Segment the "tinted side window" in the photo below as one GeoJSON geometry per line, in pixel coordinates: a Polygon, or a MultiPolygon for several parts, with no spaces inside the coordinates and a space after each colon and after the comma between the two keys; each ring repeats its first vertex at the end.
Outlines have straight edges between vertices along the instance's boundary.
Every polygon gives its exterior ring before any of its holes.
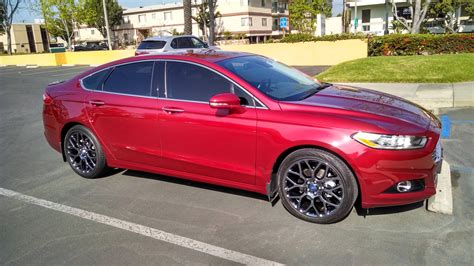
{"type": "Polygon", "coordinates": [[[116,67],[105,82],[103,89],[104,91],[127,94],[145,96],[150,96],[151,90],[151,82],[153,67],[153,62],[141,62],[137,63],[133,63],[120,66],[116,67]]]}
{"type": "Polygon", "coordinates": [[[83,79],[82,82],[83,86],[87,89],[92,90],[102,90],[101,86],[99,86],[102,82],[108,75],[110,73],[111,69],[106,69],[92,75],[88,77],[83,79]]]}
{"type": "Polygon", "coordinates": [[[164,41],[145,41],[141,42],[138,48],[138,49],[142,50],[155,49],[161,49],[165,46],[166,42],[164,41]]]}
{"type": "Polygon", "coordinates": [[[170,45],[173,49],[177,49],[178,47],[178,39],[176,38],[174,39],[173,39],[170,45]]]}
{"type": "Polygon", "coordinates": [[[193,44],[194,48],[205,48],[208,46],[205,43],[200,40],[196,38],[190,38],[193,44]]]}
{"type": "Polygon", "coordinates": [[[182,37],[177,39],[178,41],[178,49],[195,48],[193,41],[188,37],[182,37]]]}
{"type": "Polygon", "coordinates": [[[167,97],[173,99],[189,100],[194,101],[208,102],[212,96],[221,93],[232,92],[234,85],[230,81],[210,70],[193,64],[176,62],[167,62],[167,67],[166,71],[167,79],[167,97]]]}

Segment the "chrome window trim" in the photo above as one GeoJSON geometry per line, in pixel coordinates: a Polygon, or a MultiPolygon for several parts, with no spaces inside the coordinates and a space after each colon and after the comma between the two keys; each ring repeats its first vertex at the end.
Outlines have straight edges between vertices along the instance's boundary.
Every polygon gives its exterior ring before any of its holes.
{"type": "MultiPolygon", "coordinates": [[[[180,99],[175,99],[167,98],[167,62],[171,61],[176,62],[192,64],[201,67],[205,68],[221,76],[239,88],[252,98],[262,106],[257,106],[257,103],[253,106],[243,105],[244,107],[251,108],[268,110],[269,108],[264,104],[256,97],[234,81],[228,77],[217,71],[211,68],[201,64],[193,62],[183,60],[175,59],[148,59],[146,60],[141,60],[123,63],[107,67],[94,72],[83,77],[79,81],[80,85],[82,89],[91,92],[111,94],[118,95],[143,98],[160,99],[178,101],[196,103],[200,103],[209,104],[209,102],[196,101],[180,99]],[[112,68],[112,70],[109,76],[113,73],[113,68],[134,63],[148,62],[150,61],[154,62],[161,61],[165,61],[164,77],[165,97],[160,97],[159,92],[156,98],[152,96],[150,90],[150,96],[137,95],[133,94],[128,94],[112,92],[104,91],[103,89],[104,81],[102,84],[102,90],[94,90],[88,89],[83,85],[83,80],[93,75],[106,70],[112,68]]],[[[154,68],[154,64],[153,66],[153,74],[151,78],[153,82],[154,68]]],[[[151,84],[151,90],[153,89],[151,84]]]]}

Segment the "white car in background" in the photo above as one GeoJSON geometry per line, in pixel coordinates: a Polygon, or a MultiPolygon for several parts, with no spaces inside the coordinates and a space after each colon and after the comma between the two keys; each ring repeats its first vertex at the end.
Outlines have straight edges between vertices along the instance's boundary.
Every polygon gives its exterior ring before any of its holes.
{"type": "Polygon", "coordinates": [[[214,46],[210,46],[197,37],[190,35],[183,35],[179,36],[163,36],[151,37],[144,40],[140,43],[134,55],[140,55],[156,53],[161,53],[181,51],[192,50],[197,52],[201,50],[208,49],[213,49],[218,50],[219,48],[214,46]]]}

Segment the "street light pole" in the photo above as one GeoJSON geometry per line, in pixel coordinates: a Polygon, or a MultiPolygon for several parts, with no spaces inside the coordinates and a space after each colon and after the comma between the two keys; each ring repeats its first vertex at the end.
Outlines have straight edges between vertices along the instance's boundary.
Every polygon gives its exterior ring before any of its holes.
{"type": "Polygon", "coordinates": [[[357,13],[357,0],[355,0],[355,7],[354,22],[354,32],[357,33],[358,22],[357,13]]]}
{"type": "Polygon", "coordinates": [[[389,34],[388,25],[389,21],[388,20],[389,15],[388,14],[388,0],[385,0],[385,22],[384,35],[388,35],[389,34]]]}
{"type": "Polygon", "coordinates": [[[107,36],[108,46],[109,50],[112,50],[112,46],[111,42],[110,31],[108,19],[108,17],[106,5],[106,1],[104,0],[102,1],[103,3],[104,16],[106,27],[107,32],[107,36]]]}

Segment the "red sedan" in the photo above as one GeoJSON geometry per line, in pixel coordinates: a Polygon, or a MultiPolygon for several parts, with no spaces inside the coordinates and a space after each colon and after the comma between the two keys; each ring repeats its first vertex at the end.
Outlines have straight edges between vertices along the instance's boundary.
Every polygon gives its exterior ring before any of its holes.
{"type": "Polygon", "coordinates": [[[135,169],[267,194],[270,200],[281,198],[284,206],[294,216],[314,223],[333,223],[346,217],[359,197],[363,208],[408,204],[421,201],[435,194],[436,178],[441,162],[440,121],[428,111],[401,98],[370,90],[320,83],[294,69],[262,56],[240,53],[219,51],[215,52],[141,56],[116,61],[88,71],[64,82],[50,84],[45,90],[43,118],[46,139],[53,148],[59,152],[77,174],[86,178],[97,178],[111,168],[135,169]]]}

